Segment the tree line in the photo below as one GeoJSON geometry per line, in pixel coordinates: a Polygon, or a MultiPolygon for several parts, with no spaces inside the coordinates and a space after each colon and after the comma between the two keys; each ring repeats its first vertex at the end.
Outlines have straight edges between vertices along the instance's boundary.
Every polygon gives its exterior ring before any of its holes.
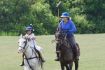
{"type": "Polygon", "coordinates": [[[33,24],[35,34],[39,35],[46,34],[54,34],[56,30],[56,28],[59,22],[58,12],[58,8],[55,6],[57,5],[59,1],[61,1],[61,3],[59,7],[59,15],[61,15],[61,13],[66,11],[70,13],[70,16],[76,25],[78,30],[77,33],[104,33],[105,31],[105,13],[105,0],[4,0],[0,0],[0,35],[17,35],[26,29],[24,28],[30,24],[33,24]]]}

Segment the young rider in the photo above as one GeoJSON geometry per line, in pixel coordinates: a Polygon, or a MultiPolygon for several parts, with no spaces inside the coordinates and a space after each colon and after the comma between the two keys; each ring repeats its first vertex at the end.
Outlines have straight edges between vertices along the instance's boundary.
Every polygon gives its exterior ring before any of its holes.
{"type": "MultiPolygon", "coordinates": [[[[26,27],[26,32],[24,36],[24,38],[25,38],[29,41],[33,42],[33,44],[31,45],[38,54],[40,58],[42,61],[42,62],[46,62],[45,61],[43,58],[41,53],[36,44],[35,38],[36,40],[36,38],[33,32],[33,27],[31,25],[26,27]]],[[[21,66],[25,65],[24,64],[24,62],[22,62],[21,66]]]]}

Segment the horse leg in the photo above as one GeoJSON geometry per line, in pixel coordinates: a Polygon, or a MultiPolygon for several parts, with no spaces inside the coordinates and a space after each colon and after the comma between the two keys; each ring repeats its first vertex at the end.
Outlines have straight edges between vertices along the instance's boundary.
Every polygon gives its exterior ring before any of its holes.
{"type": "Polygon", "coordinates": [[[70,70],[69,65],[68,63],[66,66],[66,70],[70,70]]]}
{"type": "Polygon", "coordinates": [[[78,70],[79,62],[79,60],[77,59],[74,61],[75,65],[75,70],[78,70]]]}
{"type": "Polygon", "coordinates": [[[24,67],[23,65],[24,69],[25,70],[30,70],[30,69],[28,65],[26,60],[24,58],[24,67]]]}
{"type": "Polygon", "coordinates": [[[73,62],[71,62],[68,64],[69,70],[72,70],[73,62]]]}
{"type": "Polygon", "coordinates": [[[61,63],[61,70],[64,70],[64,64],[61,63]]]}
{"type": "Polygon", "coordinates": [[[24,66],[24,70],[29,70],[31,69],[27,66],[24,66]]]}
{"type": "Polygon", "coordinates": [[[32,69],[30,69],[30,70],[34,69],[32,70],[39,70],[40,69],[40,65],[39,60],[35,58],[36,59],[32,59],[30,62],[30,66],[31,64],[32,69]]]}

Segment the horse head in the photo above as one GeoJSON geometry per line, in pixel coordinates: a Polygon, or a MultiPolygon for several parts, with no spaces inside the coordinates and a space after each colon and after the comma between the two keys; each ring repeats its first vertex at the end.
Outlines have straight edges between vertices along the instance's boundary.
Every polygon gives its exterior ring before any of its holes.
{"type": "Polygon", "coordinates": [[[21,35],[18,41],[19,48],[18,49],[19,54],[20,53],[24,52],[27,44],[27,39],[22,35],[21,35]]]}
{"type": "Polygon", "coordinates": [[[70,54],[71,57],[71,47],[67,38],[67,33],[63,31],[58,31],[55,33],[55,37],[57,42],[56,44],[58,48],[59,47],[60,52],[63,56],[64,53],[67,53],[68,56],[70,54]]]}
{"type": "Polygon", "coordinates": [[[58,31],[55,33],[55,37],[58,44],[64,44],[67,40],[67,33],[66,33],[63,31],[58,31]]]}
{"type": "Polygon", "coordinates": [[[32,48],[32,43],[29,38],[27,38],[22,35],[21,35],[18,41],[19,48],[18,49],[18,53],[23,53],[23,56],[22,56],[24,63],[24,70],[39,70],[40,66],[42,66],[42,62],[40,61],[38,60],[40,60],[38,55],[39,55],[35,49],[34,48],[33,46],[32,48]]]}

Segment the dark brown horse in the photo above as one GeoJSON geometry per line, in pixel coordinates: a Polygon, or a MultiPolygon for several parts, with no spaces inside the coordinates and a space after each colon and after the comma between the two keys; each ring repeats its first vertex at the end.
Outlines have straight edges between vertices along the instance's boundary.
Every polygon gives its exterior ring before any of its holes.
{"type": "Polygon", "coordinates": [[[59,58],[61,66],[61,70],[65,70],[65,68],[66,66],[66,70],[72,70],[73,61],[75,64],[75,70],[78,70],[78,60],[75,59],[74,56],[72,48],[70,45],[66,36],[67,36],[67,34],[61,31],[57,31],[55,34],[55,36],[57,43],[56,44],[59,49],[60,53],[59,58]]]}

